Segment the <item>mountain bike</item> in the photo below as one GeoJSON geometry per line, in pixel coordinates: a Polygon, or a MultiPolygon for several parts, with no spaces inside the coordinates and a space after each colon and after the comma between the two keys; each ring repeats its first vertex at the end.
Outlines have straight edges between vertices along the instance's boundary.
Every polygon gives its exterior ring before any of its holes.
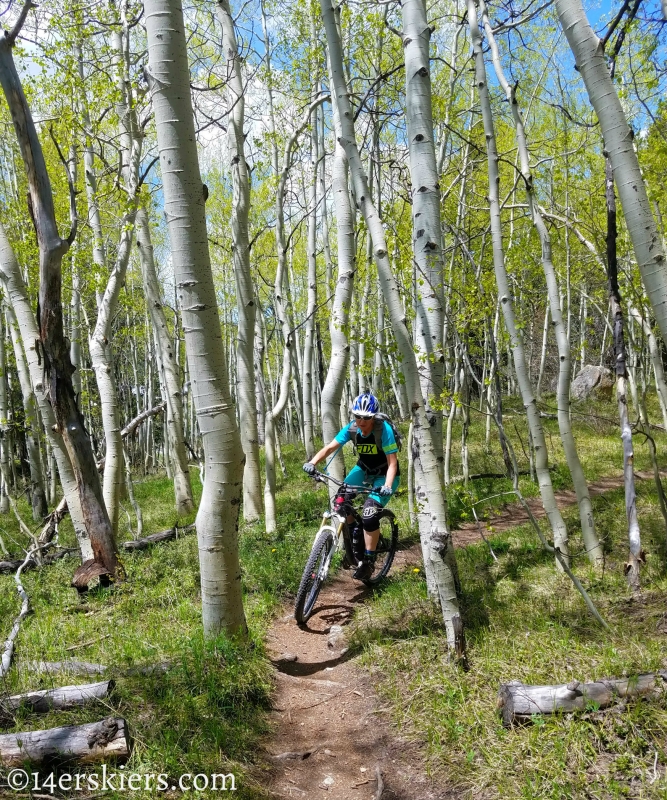
{"type": "MultiPolygon", "coordinates": [[[[342,567],[347,568],[359,565],[353,554],[351,531],[346,517],[352,516],[356,524],[362,529],[362,518],[354,503],[358,497],[372,493],[375,488],[349,485],[321,472],[316,472],[312,479],[321,483],[331,482],[339,487],[334,497],[329,496],[329,510],[324,512],[321,525],[315,537],[296,597],[294,614],[297,623],[304,624],[312,614],[317,598],[328,574],[335,551],[343,555],[342,567]]],[[[376,586],[385,578],[391,568],[398,543],[398,524],[392,511],[385,508],[378,513],[380,534],[375,552],[375,560],[372,574],[362,581],[368,587],[376,586]]]]}

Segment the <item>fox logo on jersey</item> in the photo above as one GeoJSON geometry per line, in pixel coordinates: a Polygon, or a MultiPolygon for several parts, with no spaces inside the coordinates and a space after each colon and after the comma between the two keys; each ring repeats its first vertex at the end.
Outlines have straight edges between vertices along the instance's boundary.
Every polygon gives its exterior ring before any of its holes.
{"type": "Polygon", "coordinates": [[[359,455],[376,455],[378,452],[377,446],[375,443],[371,444],[361,444],[357,443],[356,448],[359,455]]]}

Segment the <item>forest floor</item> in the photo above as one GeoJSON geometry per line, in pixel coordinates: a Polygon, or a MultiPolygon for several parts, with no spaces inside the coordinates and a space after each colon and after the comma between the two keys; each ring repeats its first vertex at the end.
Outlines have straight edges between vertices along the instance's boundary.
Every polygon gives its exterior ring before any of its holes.
{"type": "MultiPolygon", "coordinates": [[[[301,472],[302,447],[288,443],[283,448],[287,474],[279,476],[278,530],[268,535],[262,523],[240,525],[240,559],[249,636],[244,641],[222,636],[207,642],[202,635],[197,538],[192,534],[147,550],[122,555],[128,580],[109,589],[93,590],[82,603],[68,584],[77,562],[73,556],[22,576],[33,612],[22,623],[13,667],[0,686],[0,695],[71,684],[71,676],[34,674],[27,666],[32,659],[59,662],[73,658],[109,666],[105,674],[117,681],[113,695],[103,705],[36,716],[22,709],[0,726],[6,734],[95,721],[110,714],[125,717],[134,743],[126,771],[178,775],[234,772],[242,800],[276,797],[370,800],[377,791],[376,766],[383,777],[383,800],[457,797],[466,800],[559,800],[566,798],[663,800],[667,795],[667,693],[654,700],[631,703],[607,712],[590,708],[584,714],[537,717],[532,724],[509,732],[502,726],[495,707],[498,687],[509,680],[543,684],[635,675],[667,668],[667,538],[652,479],[637,481],[637,503],[646,562],[642,567],[642,594],[634,598],[623,576],[627,539],[615,406],[596,403],[573,411],[573,426],[591,492],[597,530],[605,550],[605,570],[600,574],[588,566],[581,539],[578,512],[555,421],[544,420],[553,480],[569,533],[573,568],[611,629],[597,625],[568,579],[557,571],[510,492],[507,478],[482,478],[450,485],[446,495],[457,556],[470,667],[467,673],[450,663],[441,618],[427,599],[417,533],[410,524],[405,486],[392,501],[404,546],[386,583],[368,592],[341,570],[324,590],[308,627],[299,630],[291,616],[291,606],[326,500],[326,490],[309,482],[301,472]],[[496,556],[494,560],[473,519],[473,507],[496,556]],[[334,624],[343,627],[346,641],[331,636],[334,624]],[[155,663],[166,667],[158,673],[141,671],[155,663]],[[311,754],[292,759],[284,753],[311,754]]],[[[172,483],[163,475],[136,475],[135,494],[144,516],[144,536],[175,525],[172,483]]],[[[483,425],[470,427],[470,469],[494,473],[503,467],[498,443],[485,446],[483,425]]],[[[0,575],[0,641],[21,608],[12,574],[0,575]]],[[[0,518],[0,534],[14,558],[28,545],[13,516],[0,518]]],[[[528,437],[522,415],[507,405],[508,432],[519,455],[528,437]]],[[[539,520],[542,515],[536,484],[523,474],[520,488],[539,520]]],[[[650,478],[647,445],[637,436],[634,465],[642,478],[650,478]]],[[[119,540],[135,536],[136,524],[125,501],[119,540]]],[[[667,435],[655,433],[661,466],[666,466],[667,435]]],[[[75,543],[68,520],[60,525],[60,545],[75,543]]],[[[133,793],[132,797],[177,799],[181,793],[133,793]]],[[[30,508],[24,495],[16,501],[27,520],[30,508]]],[[[451,470],[461,472],[459,452],[453,450],[451,470]]],[[[201,490],[196,469],[191,470],[196,499],[201,490]]],[[[96,797],[120,800],[128,793],[110,792],[96,797]]],[[[192,800],[220,794],[191,792],[192,800]]],[[[0,798],[18,796],[4,792],[0,770],[0,798]]]]}
{"type": "MultiPolygon", "coordinates": [[[[267,632],[267,648],[277,672],[270,719],[272,730],[264,745],[270,761],[275,765],[265,785],[272,796],[281,798],[318,797],[334,800],[377,800],[381,794],[382,800],[441,800],[459,796],[458,791],[446,787],[447,781],[429,778],[420,747],[402,737],[390,720],[390,707],[376,694],[372,680],[358,664],[360,651],[349,648],[345,632],[357,613],[363,615],[362,605],[373,596],[373,591],[351,577],[351,571],[342,570],[323,587],[312,616],[304,626],[298,626],[287,606],[267,632]]],[[[492,537],[529,522],[528,514],[519,503],[509,503],[482,523],[492,537]]],[[[415,543],[397,552],[393,572],[420,572],[422,560],[420,543],[415,543]]],[[[481,524],[467,522],[452,532],[455,545],[458,549],[482,542],[481,524]]],[[[623,487],[623,475],[600,479],[589,484],[589,494],[594,497],[623,487]]],[[[557,504],[562,511],[578,502],[573,490],[562,490],[556,493],[557,504]]],[[[532,497],[527,503],[537,520],[546,514],[540,500],[532,497]]],[[[654,480],[651,472],[634,473],[637,480],[654,480]]]]}

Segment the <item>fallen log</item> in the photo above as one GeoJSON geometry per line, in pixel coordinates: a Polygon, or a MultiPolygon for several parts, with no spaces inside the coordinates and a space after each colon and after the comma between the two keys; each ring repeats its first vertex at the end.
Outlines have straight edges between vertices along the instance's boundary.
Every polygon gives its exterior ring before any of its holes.
{"type": "Polygon", "coordinates": [[[127,758],[130,752],[129,736],[126,721],[121,718],[110,717],[98,722],[75,726],[69,726],[36,731],[0,735],[0,764],[7,768],[20,767],[28,760],[35,765],[47,760],[60,759],[82,764],[127,758]]]}
{"type": "Polygon", "coordinates": [[[105,673],[109,667],[104,665],[73,660],[66,660],[62,662],[51,662],[28,660],[20,660],[18,663],[18,669],[38,673],[42,673],[51,675],[60,673],[82,676],[91,676],[105,673]]]}
{"type": "Polygon", "coordinates": [[[129,551],[146,549],[158,543],[172,540],[183,534],[191,532],[195,530],[195,523],[182,527],[174,526],[173,528],[156,533],[137,540],[131,540],[123,543],[123,548],[129,551]]]}
{"type": "MultiPolygon", "coordinates": [[[[52,564],[61,559],[67,556],[78,552],[78,548],[66,548],[50,555],[42,558],[42,565],[47,565],[52,564]]],[[[24,563],[24,560],[11,560],[9,561],[0,561],[0,574],[16,572],[19,566],[24,563]]],[[[37,561],[32,557],[25,562],[24,571],[37,567],[37,561]]]]}
{"type": "Polygon", "coordinates": [[[502,684],[499,691],[497,706],[505,726],[528,721],[536,714],[551,714],[559,712],[565,713],[582,710],[592,705],[597,708],[605,708],[624,698],[639,697],[658,693],[664,689],[664,684],[667,679],[667,670],[620,679],[607,679],[589,683],[581,683],[575,680],[567,684],[553,685],[527,685],[517,681],[502,684]]]}
{"type": "Polygon", "coordinates": [[[114,680],[93,683],[67,686],[46,690],[41,690],[15,695],[5,698],[0,698],[0,712],[11,713],[22,707],[37,713],[45,713],[53,709],[66,709],[85,705],[107,697],[114,688],[114,680]]]}

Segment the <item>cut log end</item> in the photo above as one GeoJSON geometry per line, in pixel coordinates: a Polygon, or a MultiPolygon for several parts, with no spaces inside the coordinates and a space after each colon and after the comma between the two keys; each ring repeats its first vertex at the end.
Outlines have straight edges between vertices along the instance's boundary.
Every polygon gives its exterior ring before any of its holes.
{"type": "Polygon", "coordinates": [[[107,584],[112,576],[107,567],[92,559],[88,559],[75,571],[71,584],[80,593],[87,591],[91,582],[97,577],[103,585],[107,584]]]}

